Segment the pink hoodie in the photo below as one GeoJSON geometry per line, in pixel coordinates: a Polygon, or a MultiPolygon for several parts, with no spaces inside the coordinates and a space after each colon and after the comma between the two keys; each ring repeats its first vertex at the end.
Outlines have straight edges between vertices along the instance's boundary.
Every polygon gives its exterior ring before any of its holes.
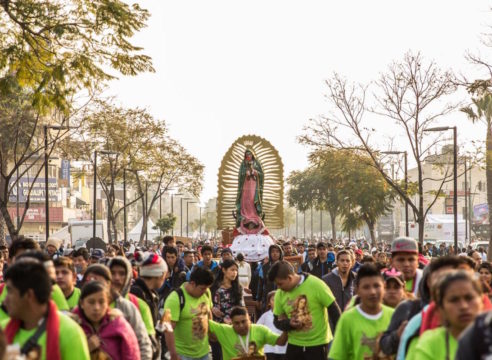
{"type": "Polygon", "coordinates": [[[131,360],[140,359],[140,354],[138,342],[135,333],[120,311],[116,309],[109,310],[102,320],[97,333],[88,320],[77,307],[73,311],[77,321],[88,338],[95,334],[99,337],[101,345],[101,349],[109,355],[113,359],[131,360]]]}

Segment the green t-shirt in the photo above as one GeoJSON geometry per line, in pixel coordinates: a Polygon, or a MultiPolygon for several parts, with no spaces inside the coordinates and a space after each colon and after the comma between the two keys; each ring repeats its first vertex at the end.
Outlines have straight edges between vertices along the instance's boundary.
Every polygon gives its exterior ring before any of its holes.
{"type": "Polygon", "coordinates": [[[297,318],[303,325],[302,329],[289,331],[288,344],[299,346],[316,346],[329,343],[332,339],[332,333],[328,321],[327,307],[333,303],[335,299],[329,287],[320,279],[312,275],[306,277],[302,283],[291,290],[287,292],[278,289],[275,295],[274,310],[274,315],[280,316],[285,315],[289,318],[297,318]]]}
{"type": "MultiPolygon", "coordinates": [[[[137,298],[138,308],[147,331],[148,335],[153,335],[155,334],[155,330],[151,311],[148,305],[144,300],[133,295],[137,298]]],[[[130,300],[130,294],[126,294],[126,299],[133,303],[134,302],[130,300]]]]}
{"type": "MultiPolygon", "coordinates": [[[[443,326],[435,329],[426,331],[421,335],[414,349],[409,350],[406,359],[415,359],[424,360],[428,359],[432,360],[439,359],[446,359],[446,330],[443,326]]],[[[457,351],[458,345],[457,340],[449,333],[449,360],[454,360],[457,351]]]]}
{"type": "Polygon", "coordinates": [[[79,298],[80,298],[80,294],[81,292],[79,288],[75,287],[74,288],[72,294],[67,298],[66,299],[68,305],[70,309],[71,310],[75,308],[78,304],[79,298]]]}
{"type": "Polygon", "coordinates": [[[4,286],[0,295],[0,322],[2,322],[5,320],[10,318],[7,312],[5,311],[4,310],[3,306],[1,306],[5,300],[7,293],[7,291],[6,284],[1,286],[4,286]]]}
{"type": "Polygon", "coordinates": [[[181,286],[185,299],[185,303],[182,311],[180,311],[179,295],[174,290],[167,298],[164,305],[164,309],[169,309],[171,313],[171,320],[177,323],[174,331],[176,351],[180,355],[193,358],[200,358],[209,353],[208,334],[208,323],[210,310],[213,306],[211,299],[211,295],[209,290],[199,298],[195,298],[188,294],[185,288],[186,283],[181,286]]]}
{"type": "Polygon", "coordinates": [[[329,359],[360,360],[371,358],[374,353],[379,353],[379,343],[380,337],[384,331],[386,331],[391,319],[394,309],[383,305],[381,313],[373,316],[363,313],[359,304],[357,306],[343,313],[338,321],[333,342],[328,357],[329,359]]]}
{"type": "Polygon", "coordinates": [[[405,288],[406,292],[411,293],[412,293],[414,289],[413,290],[413,286],[415,279],[414,277],[413,279],[405,281],[405,288]]]}
{"type": "MultiPolygon", "coordinates": [[[[67,316],[60,312],[58,312],[60,323],[60,327],[59,331],[60,335],[59,339],[60,353],[61,359],[80,360],[90,360],[90,355],[86,335],[76,322],[67,316]]],[[[13,341],[13,344],[18,344],[21,348],[27,340],[36,332],[36,328],[32,329],[28,331],[21,328],[16,334],[13,341]]],[[[38,339],[37,343],[41,348],[41,360],[47,360],[46,347],[46,330],[38,339]]],[[[9,320],[4,320],[1,324],[3,329],[8,324],[9,320]]]]}
{"type": "Polygon", "coordinates": [[[56,284],[55,283],[52,287],[51,299],[54,301],[57,306],[58,310],[63,311],[70,311],[70,309],[66,299],[60,287],[56,284]]]}
{"type": "MultiPolygon", "coordinates": [[[[279,337],[266,327],[262,325],[251,324],[248,347],[248,354],[244,350],[239,339],[239,335],[236,333],[231,325],[220,324],[210,320],[209,325],[210,332],[216,335],[219,342],[222,348],[223,354],[223,360],[228,360],[232,358],[241,357],[249,355],[263,355],[263,348],[265,344],[274,345],[279,337]]],[[[243,342],[246,346],[246,336],[242,336],[243,342]]]]}

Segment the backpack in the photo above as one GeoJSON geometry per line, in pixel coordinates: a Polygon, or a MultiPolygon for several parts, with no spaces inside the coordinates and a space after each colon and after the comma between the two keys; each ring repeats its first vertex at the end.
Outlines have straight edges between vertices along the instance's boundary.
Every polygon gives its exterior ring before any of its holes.
{"type": "Polygon", "coordinates": [[[484,314],[477,317],[473,330],[474,334],[472,344],[474,350],[481,356],[488,355],[492,353],[492,311],[484,314]]]}
{"type": "MultiPolygon", "coordinates": [[[[181,313],[185,305],[185,298],[183,290],[180,286],[179,288],[176,289],[172,291],[175,292],[176,292],[178,296],[180,307],[180,313],[181,313]]],[[[204,294],[210,299],[209,293],[208,291],[204,294]]]]}

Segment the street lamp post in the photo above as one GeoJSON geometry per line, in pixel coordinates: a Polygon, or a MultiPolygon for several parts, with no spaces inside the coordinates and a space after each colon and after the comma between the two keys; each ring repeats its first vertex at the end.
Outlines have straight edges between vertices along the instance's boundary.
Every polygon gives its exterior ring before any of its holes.
{"type": "Polygon", "coordinates": [[[457,127],[455,126],[451,127],[447,126],[448,127],[437,127],[425,129],[424,131],[429,132],[439,132],[453,129],[453,184],[454,188],[453,201],[454,228],[454,245],[455,255],[459,254],[458,253],[458,232],[457,209],[457,157],[458,153],[457,144],[457,127]]]}
{"type": "Polygon", "coordinates": [[[183,216],[183,200],[190,200],[190,198],[181,198],[180,201],[180,235],[182,238],[183,234],[183,220],[182,222],[183,216]]]}
{"type": "Polygon", "coordinates": [[[464,174],[465,180],[464,184],[465,190],[464,194],[465,206],[465,246],[468,242],[468,214],[469,208],[468,210],[467,195],[468,184],[467,179],[467,170],[468,172],[467,165],[467,159],[468,158],[464,157],[464,174]]]}
{"type": "MultiPolygon", "coordinates": [[[[176,194],[171,193],[171,214],[174,215],[174,211],[173,200],[174,196],[179,196],[183,195],[178,193],[176,194]]],[[[171,235],[174,236],[174,223],[172,228],[171,232],[172,231],[171,235]]]]}
{"type": "Polygon", "coordinates": [[[126,244],[127,240],[127,219],[126,200],[126,168],[124,168],[123,171],[123,207],[124,227],[124,241],[126,244]]]}
{"type": "MultiPolygon", "coordinates": [[[[408,197],[408,155],[407,151],[386,151],[381,153],[384,153],[382,154],[397,155],[404,154],[404,165],[405,189],[405,193],[408,197]]],[[[405,234],[408,238],[409,234],[409,215],[408,202],[405,198],[405,234]]]]}
{"type": "MultiPolygon", "coordinates": [[[[44,150],[45,184],[45,228],[46,226],[45,233],[45,237],[46,235],[45,241],[47,241],[49,237],[49,210],[48,177],[48,164],[49,160],[48,143],[48,130],[69,130],[72,128],[68,126],[47,125],[43,125],[44,141],[44,150]]],[[[19,211],[18,200],[17,203],[17,217],[19,218],[19,211]]],[[[17,174],[17,185],[19,181],[18,174],[17,174]]],[[[17,186],[17,194],[18,192],[18,184],[17,186]]],[[[18,219],[17,223],[19,224],[19,219],[18,219]]]]}
{"type": "Polygon", "coordinates": [[[322,211],[320,208],[320,239],[321,243],[323,241],[322,234],[322,211]]]}
{"type": "Polygon", "coordinates": [[[298,238],[298,211],[296,207],[296,238],[298,238]]]}

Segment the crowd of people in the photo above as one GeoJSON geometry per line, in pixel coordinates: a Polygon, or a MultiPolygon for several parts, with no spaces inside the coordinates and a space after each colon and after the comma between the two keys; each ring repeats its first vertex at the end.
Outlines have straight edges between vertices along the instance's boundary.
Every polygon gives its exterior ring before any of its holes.
{"type": "Polygon", "coordinates": [[[149,248],[126,249],[119,245],[110,245],[106,250],[81,248],[61,250],[57,241],[50,238],[43,248],[33,240],[21,236],[9,246],[0,246],[0,259],[3,263],[0,287],[0,359],[114,359],[227,360],[246,357],[271,360],[362,359],[478,359],[492,355],[492,303],[492,268],[483,250],[462,249],[457,256],[448,250],[422,247],[413,239],[404,237],[372,248],[365,242],[322,241],[312,244],[301,241],[278,241],[268,249],[268,256],[261,262],[248,263],[242,254],[233,254],[229,247],[207,242],[188,245],[167,236],[149,248]]]}

